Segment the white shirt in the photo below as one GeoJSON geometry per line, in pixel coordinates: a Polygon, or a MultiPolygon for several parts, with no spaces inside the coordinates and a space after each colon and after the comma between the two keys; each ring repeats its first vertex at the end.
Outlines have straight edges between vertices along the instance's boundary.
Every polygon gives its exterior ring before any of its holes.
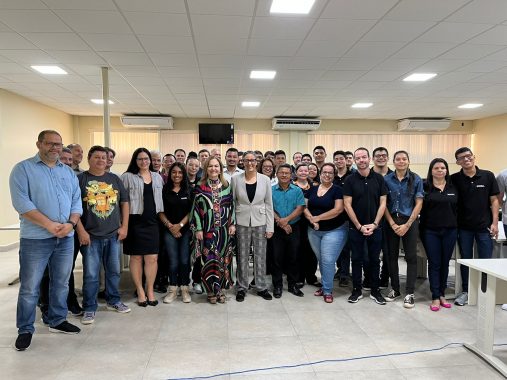
{"type": "Polygon", "coordinates": [[[240,169],[237,166],[234,172],[232,174],[228,172],[227,167],[224,167],[223,171],[223,175],[226,180],[230,183],[231,183],[231,179],[233,175],[234,176],[238,174],[240,174],[244,172],[244,170],[240,169]]]}

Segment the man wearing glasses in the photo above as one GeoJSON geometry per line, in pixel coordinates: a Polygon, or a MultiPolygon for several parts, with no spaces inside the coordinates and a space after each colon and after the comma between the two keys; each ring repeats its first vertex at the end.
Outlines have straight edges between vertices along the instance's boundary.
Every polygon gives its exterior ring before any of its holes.
{"type": "Polygon", "coordinates": [[[35,331],[34,324],[40,283],[46,266],[49,265],[50,281],[50,300],[48,314],[49,331],[70,334],[76,334],[80,332],[79,328],[67,322],[67,306],[68,284],[73,262],[73,241],[74,229],[82,213],[82,208],[78,180],[72,169],[60,162],[59,157],[63,147],[61,135],[52,129],[40,132],[36,145],[39,151],[34,157],[22,161],[14,166],[9,179],[11,197],[13,206],[20,215],[20,244],[19,251],[20,273],[20,287],[17,306],[17,320],[18,336],[14,347],[19,351],[24,351],[30,346],[32,335],[35,331]]]}
{"type": "MultiPolygon", "coordinates": [[[[455,153],[456,163],[462,168],[459,172],[452,175],[451,180],[458,192],[458,242],[461,258],[468,259],[473,258],[473,249],[475,240],[479,258],[492,258],[493,244],[492,239],[498,236],[498,218],[499,204],[498,200],[499,188],[493,172],[480,169],[475,165],[475,157],[469,147],[461,147],[455,153]]],[[[468,292],[469,268],[461,264],[462,291],[455,300],[455,305],[462,306],[468,302],[468,292]]]]}

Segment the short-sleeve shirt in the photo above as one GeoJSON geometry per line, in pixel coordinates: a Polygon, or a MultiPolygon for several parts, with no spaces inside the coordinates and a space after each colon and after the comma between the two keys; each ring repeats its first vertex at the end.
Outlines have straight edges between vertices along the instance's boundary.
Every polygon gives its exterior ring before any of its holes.
{"type": "MultiPolygon", "coordinates": [[[[319,185],[310,187],[305,197],[308,199],[308,209],[313,216],[317,216],[329,211],[335,207],[335,201],[343,198],[342,190],[337,186],[333,184],[331,187],[323,196],[319,197],[317,193],[318,191],[319,185]]],[[[321,220],[319,223],[319,231],[330,231],[339,227],[347,220],[344,212],[343,212],[334,218],[326,220],[321,220]]]]}
{"type": "Polygon", "coordinates": [[[380,204],[380,197],[387,195],[388,190],[384,180],[384,177],[370,169],[369,174],[365,177],[361,175],[358,171],[353,172],[346,180],[343,189],[343,195],[352,197],[352,207],[358,221],[361,225],[374,223],[380,204]]]}
{"type": "Polygon", "coordinates": [[[427,184],[424,185],[424,192],[423,205],[421,211],[420,224],[422,229],[457,228],[457,215],[458,195],[456,187],[452,183],[448,182],[443,190],[433,187],[429,189],[427,184]]]}
{"type": "Polygon", "coordinates": [[[129,202],[129,196],[121,180],[117,175],[107,172],[101,176],[96,176],[86,171],[77,175],[80,187],[83,209],[83,213],[81,217],[81,222],[88,233],[94,238],[103,239],[114,237],[117,233],[118,228],[121,226],[121,202],[129,202]]]}
{"type": "Polygon", "coordinates": [[[487,170],[482,170],[476,167],[476,174],[472,177],[465,175],[462,170],[452,175],[451,178],[453,184],[456,188],[458,193],[458,227],[466,230],[477,231],[485,230],[491,226],[492,222],[492,216],[490,198],[499,194],[499,188],[495,177],[493,173],[487,170]]]}
{"type": "MultiPolygon", "coordinates": [[[[166,186],[165,184],[162,195],[164,207],[164,213],[171,224],[176,224],[181,222],[185,216],[189,215],[192,207],[192,203],[193,199],[191,195],[191,191],[186,191],[181,190],[178,192],[169,189],[167,184],[166,186]]],[[[186,232],[189,228],[189,224],[185,224],[182,228],[180,232],[182,233],[186,232]]]]}
{"type": "MultiPolygon", "coordinates": [[[[497,177],[497,181],[499,188],[499,192],[503,192],[505,197],[505,194],[507,194],[507,169],[501,172],[497,177]]],[[[507,224],[507,201],[503,203],[502,212],[502,216],[503,214],[502,220],[504,224],[507,224]]]]}
{"type": "MultiPolygon", "coordinates": [[[[291,184],[289,186],[286,190],[282,189],[279,184],[272,186],[273,209],[282,219],[288,216],[299,206],[305,206],[305,202],[303,192],[298,186],[291,184]]],[[[289,224],[293,225],[299,221],[301,217],[299,216],[290,221],[289,224]]]]}

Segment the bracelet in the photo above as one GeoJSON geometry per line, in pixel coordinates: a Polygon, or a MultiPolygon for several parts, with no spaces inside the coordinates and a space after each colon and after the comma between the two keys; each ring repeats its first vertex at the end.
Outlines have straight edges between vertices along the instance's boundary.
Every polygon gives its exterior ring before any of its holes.
{"type": "Polygon", "coordinates": [[[72,225],[73,229],[75,229],[77,225],[78,224],[69,219],[66,223],[68,223],[72,225]]]}
{"type": "Polygon", "coordinates": [[[394,223],[389,226],[393,227],[396,223],[394,223]]]}
{"type": "Polygon", "coordinates": [[[375,222],[371,223],[376,226],[374,227],[378,227],[378,224],[375,222]]]}
{"type": "Polygon", "coordinates": [[[358,228],[358,232],[359,230],[360,232],[363,227],[363,225],[362,225],[358,228]]]}

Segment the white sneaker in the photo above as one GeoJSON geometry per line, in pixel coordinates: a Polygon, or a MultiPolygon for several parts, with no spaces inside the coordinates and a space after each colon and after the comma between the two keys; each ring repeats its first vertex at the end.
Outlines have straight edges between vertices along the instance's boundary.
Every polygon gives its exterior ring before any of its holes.
{"type": "Polygon", "coordinates": [[[501,308],[503,308],[501,309],[507,311],[507,304],[503,304],[501,308]]]}
{"type": "Polygon", "coordinates": [[[415,304],[414,298],[414,294],[407,294],[404,299],[404,301],[403,306],[406,308],[414,308],[415,304]]]}
{"type": "Polygon", "coordinates": [[[459,306],[463,306],[468,303],[468,293],[466,292],[461,292],[456,298],[454,303],[459,306]]]}
{"type": "Polygon", "coordinates": [[[203,292],[203,291],[202,287],[200,283],[194,283],[193,286],[193,290],[195,294],[202,294],[203,292]]]}

